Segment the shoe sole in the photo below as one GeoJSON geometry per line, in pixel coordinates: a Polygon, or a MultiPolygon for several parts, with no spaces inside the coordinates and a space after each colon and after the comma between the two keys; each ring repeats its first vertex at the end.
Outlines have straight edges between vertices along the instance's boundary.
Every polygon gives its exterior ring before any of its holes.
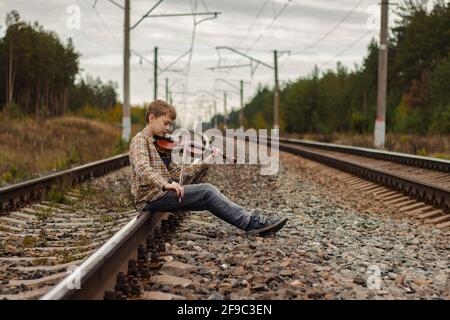
{"type": "Polygon", "coordinates": [[[266,227],[260,229],[252,230],[246,233],[249,235],[265,235],[277,232],[278,231],[282,228],[283,228],[286,223],[288,219],[287,218],[283,218],[276,223],[266,227]]]}

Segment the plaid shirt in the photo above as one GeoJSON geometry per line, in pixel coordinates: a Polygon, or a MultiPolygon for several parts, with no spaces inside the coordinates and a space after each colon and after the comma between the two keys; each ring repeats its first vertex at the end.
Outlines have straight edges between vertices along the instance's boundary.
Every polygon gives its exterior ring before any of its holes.
{"type": "MultiPolygon", "coordinates": [[[[132,179],[131,192],[134,198],[134,202],[137,210],[142,211],[146,204],[159,198],[169,191],[162,190],[164,185],[172,181],[178,181],[181,170],[181,166],[172,162],[166,167],[154,145],[155,140],[146,127],[144,129],[135,135],[131,142],[129,150],[129,156],[132,172],[132,179]]],[[[189,177],[193,176],[204,168],[208,167],[208,163],[204,162],[200,162],[184,167],[184,176],[189,177]]]]}

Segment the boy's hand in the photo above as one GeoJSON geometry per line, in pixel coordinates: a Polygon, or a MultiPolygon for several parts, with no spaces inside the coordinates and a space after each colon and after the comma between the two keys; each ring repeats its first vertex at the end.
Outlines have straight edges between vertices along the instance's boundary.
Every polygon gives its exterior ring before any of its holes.
{"type": "Polygon", "coordinates": [[[213,147],[212,148],[212,152],[211,154],[214,159],[217,155],[218,155],[221,150],[219,148],[213,147]]]}
{"type": "Polygon", "coordinates": [[[172,191],[176,192],[178,197],[183,197],[184,195],[184,188],[177,183],[175,182],[171,182],[173,183],[166,183],[168,184],[164,185],[164,189],[168,190],[172,190],[172,191]]]}
{"type": "Polygon", "coordinates": [[[220,151],[221,150],[215,147],[212,147],[212,149],[211,153],[205,160],[206,163],[212,163],[215,158],[216,158],[220,151]]]}

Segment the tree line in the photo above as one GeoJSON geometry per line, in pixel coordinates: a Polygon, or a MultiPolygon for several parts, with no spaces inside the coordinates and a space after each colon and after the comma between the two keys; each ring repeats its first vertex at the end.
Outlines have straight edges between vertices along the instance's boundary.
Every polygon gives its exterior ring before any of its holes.
{"type": "MultiPolygon", "coordinates": [[[[388,87],[386,120],[388,131],[403,133],[427,133],[450,134],[450,3],[442,0],[435,1],[433,8],[427,11],[426,0],[409,0],[402,3],[397,10],[400,17],[395,26],[390,30],[388,58],[388,87]]],[[[368,46],[368,51],[361,65],[351,71],[338,62],[335,68],[322,71],[316,66],[309,75],[282,85],[280,93],[281,98],[280,127],[286,133],[327,133],[340,132],[372,133],[376,116],[378,61],[378,43],[373,39],[368,46]]],[[[244,108],[245,123],[246,127],[262,128],[273,126],[273,89],[261,88],[244,108]]],[[[229,120],[231,126],[239,127],[238,111],[230,113],[229,120]]]]}
{"type": "Polygon", "coordinates": [[[21,21],[18,11],[12,11],[6,15],[5,23],[6,31],[0,42],[0,111],[6,108],[15,113],[37,116],[44,116],[48,117],[61,115],[68,111],[75,111],[86,105],[90,105],[100,108],[113,108],[117,101],[117,85],[112,82],[102,83],[101,79],[94,79],[90,76],[80,77],[79,54],[75,49],[71,39],[63,44],[54,32],[46,31],[37,22],[29,23],[21,21]]]}

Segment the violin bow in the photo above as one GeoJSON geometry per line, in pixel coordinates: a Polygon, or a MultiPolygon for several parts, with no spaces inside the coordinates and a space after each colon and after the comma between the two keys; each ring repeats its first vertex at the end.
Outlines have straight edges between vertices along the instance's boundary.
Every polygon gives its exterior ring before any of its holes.
{"type": "MultiPolygon", "coordinates": [[[[180,174],[179,181],[179,185],[182,186],[183,184],[183,179],[184,171],[185,161],[187,146],[188,138],[187,140],[187,135],[184,135],[183,146],[182,160],[180,174]]],[[[179,203],[181,203],[181,194],[179,198],[179,203]]]]}

